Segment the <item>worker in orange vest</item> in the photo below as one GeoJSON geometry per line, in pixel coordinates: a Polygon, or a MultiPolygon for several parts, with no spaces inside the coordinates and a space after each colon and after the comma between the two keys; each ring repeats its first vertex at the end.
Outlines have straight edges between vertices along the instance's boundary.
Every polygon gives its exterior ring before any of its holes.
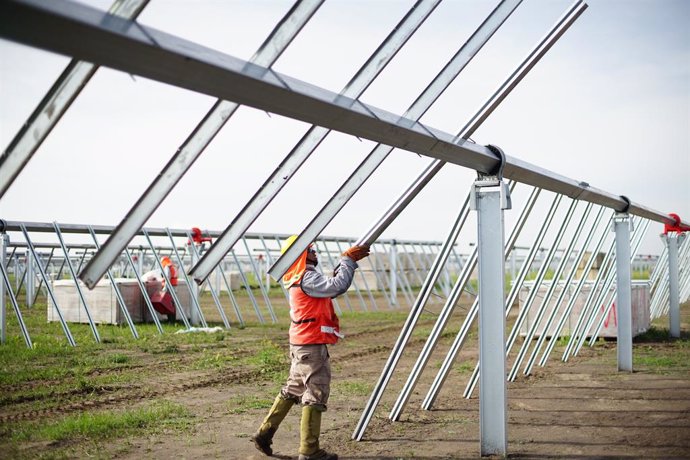
{"type": "MultiPolygon", "coordinates": [[[[168,256],[161,257],[161,265],[165,274],[166,274],[172,286],[175,287],[178,285],[178,281],[177,272],[176,268],[168,256]]],[[[163,277],[162,285],[163,292],[167,292],[165,277],[163,277]]]]}
{"type": "MultiPolygon", "coordinates": [[[[344,293],[351,284],[358,261],[369,255],[369,246],[354,246],[345,251],[331,278],[315,270],[319,260],[312,244],[293,264],[283,277],[283,285],[289,290],[291,323],[289,331],[291,366],[287,381],[276,398],[273,405],[257,431],[250,439],[257,449],[270,457],[273,452],[271,447],[274,434],[294,403],[302,403],[300,435],[299,460],[333,460],[339,457],[320,448],[319,439],[322,414],[326,409],[330,391],[331,370],[327,344],[335,344],[343,336],[340,332],[339,321],[331,299],[344,293]]],[[[281,255],[289,248],[298,236],[294,235],[286,240],[281,249],[281,255]]]]}
{"type": "Polygon", "coordinates": [[[177,271],[175,266],[167,255],[161,258],[161,265],[163,270],[153,270],[141,276],[147,285],[152,305],[156,311],[167,316],[169,322],[174,322],[176,317],[176,311],[173,298],[168,289],[166,282],[166,277],[162,275],[164,272],[173,288],[178,285],[177,271]]]}

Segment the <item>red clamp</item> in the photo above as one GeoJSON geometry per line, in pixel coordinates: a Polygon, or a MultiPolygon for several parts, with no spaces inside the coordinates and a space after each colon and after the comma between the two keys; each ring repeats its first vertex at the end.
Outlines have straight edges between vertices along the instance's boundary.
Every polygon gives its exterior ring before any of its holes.
{"type": "MultiPolygon", "coordinates": [[[[209,237],[203,237],[202,232],[199,228],[195,227],[191,229],[191,235],[192,241],[196,244],[200,245],[204,243],[204,242],[208,242],[211,243],[213,238],[209,237]]],[[[187,242],[190,243],[190,241],[187,242]]]]}
{"type": "Polygon", "coordinates": [[[682,221],[678,214],[670,213],[669,216],[673,221],[672,225],[668,223],[664,224],[664,234],[668,234],[669,232],[673,232],[680,233],[690,231],[690,226],[686,226],[682,224],[682,221]]]}

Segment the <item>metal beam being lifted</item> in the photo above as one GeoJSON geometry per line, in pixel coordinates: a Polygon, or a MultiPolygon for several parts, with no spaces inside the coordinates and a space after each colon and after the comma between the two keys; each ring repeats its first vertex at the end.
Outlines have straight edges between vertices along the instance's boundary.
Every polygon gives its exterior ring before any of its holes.
{"type": "MultiPolygon", "coordinates": [[[[76,3],[64,0],[45,3],[38,0],[7,0],[0,3],[0,36],[5,38],[217,97],[368,139],[487,173],[496,169],[499,161],[488,148],[465,141],[458,141],[451,135],[354,100],[174,36],[76,3]]],[[[671,223],[671,219],[665,214],[612,194],[507,155],[504,176],[531,185],[663,223],[671,223]]],[[[100,276],[83,279],[88,286],[94,284],[100,276]]]]}

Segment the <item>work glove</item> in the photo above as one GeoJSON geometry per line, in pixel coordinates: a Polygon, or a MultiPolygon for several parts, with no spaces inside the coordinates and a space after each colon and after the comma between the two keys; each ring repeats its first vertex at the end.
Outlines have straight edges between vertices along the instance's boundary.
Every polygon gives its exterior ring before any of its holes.
{"type": "Polygon", "coordinates": [[[351,258],[355,261],[358,261],[368,256],[370,251],[369,246],[353,246],[342,253],[342,256],[351,258]]]}

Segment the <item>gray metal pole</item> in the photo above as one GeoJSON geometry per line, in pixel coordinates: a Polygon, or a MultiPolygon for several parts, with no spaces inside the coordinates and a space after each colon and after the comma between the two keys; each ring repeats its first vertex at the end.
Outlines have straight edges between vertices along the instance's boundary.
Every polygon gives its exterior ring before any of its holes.
{"type": "MultiPolygon", "coordinates": [[[[185,270],[183,257],[181,257],[178,251],[173,237],[169,229],[165,228],[172,246],[172,250],[178,263],[178,270],[183,276],[186,282],[187,289],[189,290],[190,295],[193,306],[198,315],[199,323],[204,327],[208,327],[199,302],[197,288],[196,284],[192,283],[185,270]]],[[[176,287],[172,286],[161,263],[160,265],[161,271],[166,280],[166,286],[169,286],[172,297],[177,297],[176,292],[176,287]]],[[[191,323],[195,324],[193,311],[190,311],[191,315],[191,323]]],[[[176,303],[179,299],[175,299],[176,303]]]]}
{"type": "MultiPolygon", "coordinates": [[[[118,286],[112,273],[111,268],[107,272],[107,276],[115,293],[122,313],[134,338],[138,340],[139,336],[128,309],[123,296],[118,286]]],[[[99,248],[99,244],[95,234],[92,228],[89,228],[94,244],[97,250],[99,248]]]]}
{"type": "Polygon", "coordinates": [[[101,342],[100,336],[91,314],[83,292],[76,272],[69,259],[69,252],[66,247],[60,230],[57,222],[53,222],[55,232],[64,255],[67,261],[67,266],[75,285],[79,297],[86,314],[88,322],[92,331],[92,333],[97,343],[101,342]]]}
{"type": "MultiPolygon", "coordinates": [[[[48,294],[58,315],[64,333],[68,341],[71,346],[76,346],[76,343],[73,337],[65,319],[54,295],[49,279],[42,266],[38,265],[39,272],[45,283],[48,290],[48,294]]],[[[20,223],[20,227],[26,241],[28,250],[31,254],[35,254],[35,250],[25,226],[20,223]]]]}
{"type": "Polygon", "coordinates": [[[473,184],[471,204],[473,209],[477,211],[478,241],[479,309],[480,387],[480,435],[481,455],[507,455],[507,401],[505,331],[506,325],[504,309],[504,281],[505,263],[504,252],[503,209],[510,209],[510,197],[507,185],[499,178],[481,177],[473,184]]]}
{"type": "MultiPolygon", "coordinates": [[[[103,274],[105,270],[162,202],[236,111],[240,104],[227,98],[218,98],[212,107],[149,186],[143,196],[137,201],[114,231],[111,236],[80,275],[87,285],[95,283],[103,274]]],[[[303,0],[296,3],[277,25],[266,40],[251,58],[250,63],[266,67],[272,66],[321,5],[324,0],[303,0]]],[[[218,264],[219,260],[211,264],[209,272],[218,264]]]]}
{"type": "Polygon", "coordinates": [[[25,292],[26,300],[26,304],[29,308],[33,307],[36,295],[35,288],[35,278],[34,265],[38,256],[37,254],[32,251],[27,252],[26,259],[26,271],[25,269],[26,277],[26,288],[25,292]]]}
{"type": "MultiPolygon", "coordinates": [[[[182,319],[186,329],[190,329],[190,324],[186,314],[182,308],[182,305],[174,287],[173,287],[170,279],[164,268],[151,240],[147,230],[146,229],[142,229],[144,235],[152,252],[154,259],[154,266],[157,266],[161,273],[162,277],[163,277],[176,306],[176,308],[180,310],[180,316],[182,319]]],[[[181,264],[179,260],[177,262],[181,264]]]]}
{"type": "Polygon", "coordinates": [[[630,246],[631,220],[628,213],[617,213],[614,219],[614,227],[616,242],[616,251],[617,295],[616,299],[617,317],[617,348],[618,370],[632,372],[633,368],[632,319],[632,305],[631,301],[632,295],[631,251],[630,246]]]}
{"type": "MultiPolygon", "coordinates": [[[[523,343],[509,373],[509,380],[513,381],[516,377],[518,369],[530,347],[534,336],[545,313],[551,298],[558,285],[558,282],[566,266],[573,249],[583,229],[593,205],[592,203],[587,203],[586,208],[568,245],[563,254],[563,255],[556,268],[550,284],[538,307],[529,327],[523,343]]],[[[550,251],[546,264],[546,270],[548,270],[548,266],[554,255],[564,233],[562,228],[550,251]]],[[[533,292],[538,292],[541,281],[536,281],[533,292]]],[[[542,335],[547,335],[549,324],[547,324],[543,330],[542,335]]],[[[531,305],[529,304],[524,307],[528,309],[531,305]]]]}
{"type": "Polygon", "coordinates": [[[405,322],[377,381],[352,435],[352,440],[361,440],[388,383],[401,357],[405,346],[409,340],[413,330],[419,319],[437,278],[441,274],[441,269],[450,254],[451,249],[463,226],[469,213],[469,195],[462,206],[451,230],[427,275],[415,302],[405,322]]]}
{"type": "MultiPolygon", "coordinates": [[[[127,261],[133,272],[150,315],[155,324],[159,334],[163,334],[163,329],[161,325],[156,312],[152,304],[145,286],[140,277],[141,269],[137,270],[128,248],[125,248],[125,253],[127,261]]],[[[140,249],[138,263],[140,267],[143,267],[141,260],[144,256],[140,249]]]]}
{"type": "Polygon", "coordinates": [[[256,300],[254,296],[249,283],[244,272],[241,264],[234,250],[231,250],[230,252],[235,263],[237,265],[240,276],[246,291],[255,311],[257,318],[261,324],[265,324],[265,321],[261,313],[256,300]]]}
{"type": "MultiPolygon", "coordinates": [[[[230,329],[230,324],[225,313],[216,290],[209,280],[206,280],[213,299],[218,311],[222,321],[226,329],[230,329]]],[[[196,259],[197,261],[199,257],[198,247],[197,249],[196,244],[192,238],[190,233],[187,234],[188,239],[188,243],[191,247],[192,263],[193,266],[196,259]]],[[[219,283],[217,283],[218,290],[220,288],[219,283]]],[[[217,273],[217,277],[219,277],[218,271],[217,273]]]]}
{"type": "Polygon", "coordinates": [[[277,319],[274,311],[269,297],[268,292],[263,283],[261,274],[258,269],[255,263],[246,239],[243,237],[242,239],[247,255],[249,261],[258,284],[260,291],[268,309],[270,315],[273,323],[277,323],[277,319]]]}
{"type": "MultiPolygon", "coordinates": [[[[16,298],[12,290],[9,278],[4,264],[0,262],[0,274],[2,278],[0,285],[6,287],[21,329],[22,334],[27,348],[32,349],[33,345],[27,328],[25,324],[16,298]]],[[[2,308],[4,313],[4,297],[3,300],[3,304],[2,308]]],[[[4,343],[4,334],[3,339],[2,343],[4,343]]],[[[3,316],[3,322],[4,320],[4,314],[3,316]]]]}
{"type": "MultiPolygon", "coordinates": [[[[565,308],[560,317],[554,332],[549,339],[547,346],[539,362],[539,366],[545,366],[547,360],[559,338],[562,330],[569,318],[576,301],[586,281],[598,253],[606,238],[606,230],[601,235],[594,249],[590,253],[591,255],[582,271],[582,275],[565,308]]],[[[590,246],[589,238],[582,247],[580,257],[573,268],[575,272],[586,254],[586,249],[590,246]]],[[[594,235],[596,228],[602,220],[598,217],[593,224],[590,236],[594,235]]],[[[607,221],[610,222],[613,216],[610,216],[607,221]]],[[[600,207],[600,212],[607,208],[600,207]]],[[[538,343],[537,349],[541,348],[538,343]]]]}
{"type": "MultiPolygon", "coordinates": [[[[0,285],[0,343],[5,343],[6,339],[6,286],[3,281],[0,285]]],[[[9,236],[5,233],[4,229],[0,229],[0,265],[4,271],[7,265],[6,262],[6,252],[9,245],[9,236]]],[[[9,286],[9,278],[7,278],[8,283],[7,290],[12,291],[11,286],[9,286]]],[[[1,220],[0,225],[5,225],[1,220]]]]}
{"type": "Polygon", "coordinates": [[[679,290],[679,281],[678,244],[681,239],[680,234],[674,232],[670,232],[665,235],[668,251],[669,290],[669,331],[672,338],[680,338],[680,313],[679,290]]]}
{"type": "MultiPolygon", "coordinates": [[[[375,147],[312,220],[299,236],[290,249],[278,259],[275,266],[270,269],[272,276],[282,276],[312,240],[316,238],[357,191],[383,162],[393,150],[393,147],[385,144],[380,144],[375,147]]],[[[402,117],[418,121],[486,43],[520,3],[522,0],[503,0],[487,18],[414,102],[402,117]]],[[[370,245],[377,237],[364,240],[364,244],[370,245]]]]}
{"type": "MultiPolygon", "coordinates": [[[[0,198],[1,198],[63,115],[99,67],[89,62],[82,62],[75,59],[70,62],[14,138],[3,154],[0,160],[0,198]]],[[[116,0],[109,9],[108,13],[130,19],[135,19],[150,0],[116,0]]]]}

